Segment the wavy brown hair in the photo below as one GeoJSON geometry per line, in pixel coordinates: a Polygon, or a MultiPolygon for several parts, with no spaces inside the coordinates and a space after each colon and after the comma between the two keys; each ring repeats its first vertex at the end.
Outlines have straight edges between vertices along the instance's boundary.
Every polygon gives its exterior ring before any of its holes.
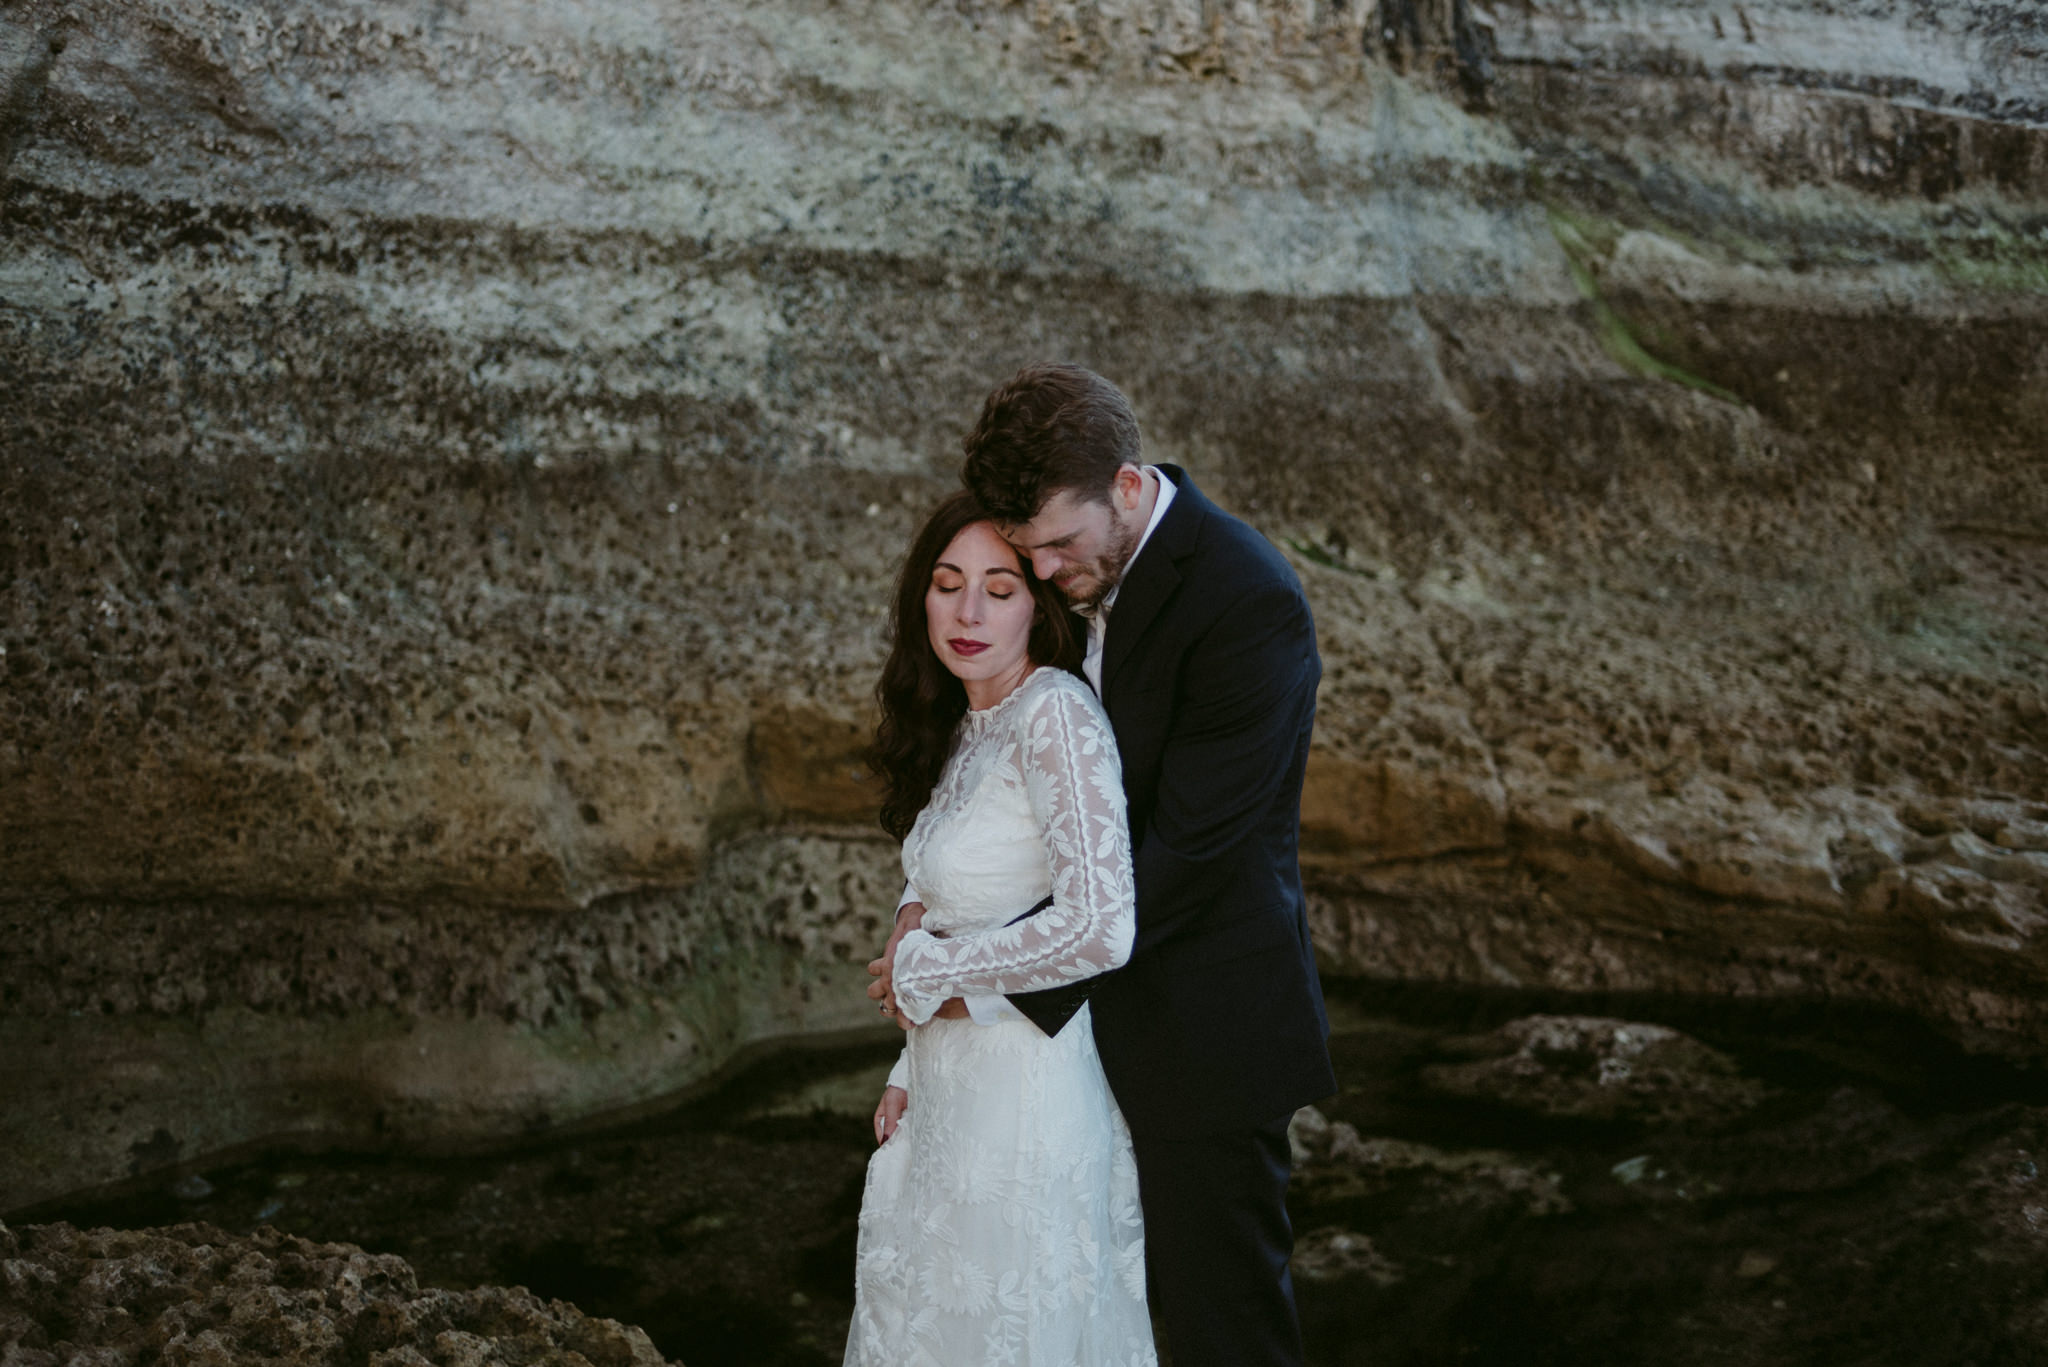
{"type": "Polygon", "coordinates": [[[1080,500],[1107,503],[1120,466],[1143,462],[1141,435],[1128,399],[1113,383],[1084,367],[1067,363],[1037,363],[1024,368],[989,394],[974,428],[964,440],[963,481],[997,522],[1014,525],[1032,521],[1051,498],[1069,490],[1080,500]]]}
{"type": "MultiPolygon", "coordinates": [[[[991,520],[971,493],[962,489],[938,504],[914,539],[898,578],[890,627],[890,650],[875,692],[881,715],[866,758],[870,769],[887,784],[880,817],[882,828],[901,841],[930,797],[950,753],[956,728],[968,707],[961,680],[944,667],[930,645],[925,600],[936,563],[955,536],[975,523],[991,520]]],[[[1086,628],[1052,585],[1035,577],[1025,557],[1017,557],[1036,608],[1026,650],[1031,662],[1079,673],[1086,628]]]]}

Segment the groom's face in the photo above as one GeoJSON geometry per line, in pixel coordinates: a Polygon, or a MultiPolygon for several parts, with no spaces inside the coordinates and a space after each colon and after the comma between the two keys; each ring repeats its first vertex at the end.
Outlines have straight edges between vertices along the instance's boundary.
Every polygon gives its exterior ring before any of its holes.
{"type": "Polygon", "coordinates": [[[1122,468],[1106,500],[1084,497],[1068,489],[1051,496],[1031,521],[1003,528],[1005,539],[1030,560],[1036,576],[1053,584],[1074,606],[1089,607],[1099,604],[1120,580],[1142,533],[1138,511],[1144,476],[1133,465],[1122,468]]]}

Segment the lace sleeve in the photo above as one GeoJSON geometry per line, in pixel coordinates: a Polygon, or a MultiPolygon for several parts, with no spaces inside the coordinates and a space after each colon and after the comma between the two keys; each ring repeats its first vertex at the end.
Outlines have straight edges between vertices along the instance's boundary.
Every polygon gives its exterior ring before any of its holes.
{"type": "Polygon", "coordinates": [[[923,1024],[948,997],[1030,991],[1057,986],[1122,966],[1127,961],[1135,931],[1135,895],[1124,794],[1113,734],[1097,703],[1080,682],[1062,674],[1026,705],[1018,730],[1016,760],[1033,814],[1047,847],[1054,905],[1016,924],[945,939],[914,930],[900,942],[893,975],[899,1006],[910,1021],[923,1024]]]}

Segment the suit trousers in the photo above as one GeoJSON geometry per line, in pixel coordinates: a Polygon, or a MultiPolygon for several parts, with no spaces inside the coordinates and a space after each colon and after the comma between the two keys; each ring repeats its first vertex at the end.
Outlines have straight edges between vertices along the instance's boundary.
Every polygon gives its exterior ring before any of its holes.
{"type": "Polygon", "coordinates": [[[1303,1356],[1289,1265],[1293,1236],[1285,1202],[1291,1164],[1287,1132],[1290,1115],[1249,1129],[1189,1137],[1133,1137],[1145,1225],[1147,1260],[1174,1367],[1301,1367],[1303,1356]]]}

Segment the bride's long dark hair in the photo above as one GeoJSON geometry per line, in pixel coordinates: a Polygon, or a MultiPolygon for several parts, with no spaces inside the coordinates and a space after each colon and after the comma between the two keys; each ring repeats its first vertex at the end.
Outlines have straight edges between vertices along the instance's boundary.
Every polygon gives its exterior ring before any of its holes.
{"type": "MultiPolygon", "coordinates": [[[[868,767],[887,785],[879,819],[886,832],[900,840],[907,835],[938,781],[968,701],[961,681],[942,665],[930,644],[925,602],[934,568],[945,549],[962,530],[989,518],[971,494],[963,490],[945,498],[928,518],[912,543],[898,579],[890,627],[890,650],[875,692],[881,715],[867,757],[868,767]]],[[[1018,556],[1035,608],[1026,651],[1032,663],[1079,672],[1086,628],[1053,586],[1035,577],[1024,557],[1018,556]]]]}

